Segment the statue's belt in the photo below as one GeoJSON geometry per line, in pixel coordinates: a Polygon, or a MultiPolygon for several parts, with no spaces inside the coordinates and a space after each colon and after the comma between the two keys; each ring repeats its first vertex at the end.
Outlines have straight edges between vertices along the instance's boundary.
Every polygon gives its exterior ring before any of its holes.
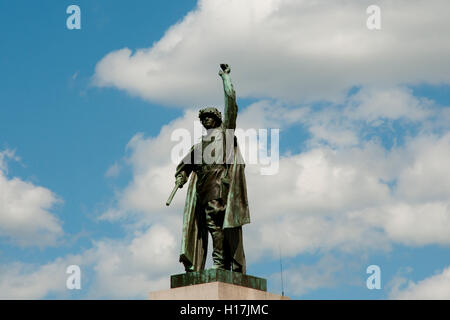
{"type": "Polygon", "coordinates": [[[226,166],[223,164],[201,164],[203,165],[198,165],[196,169],[194,170],[198,173],[204,173],[215,170],[221,170],[226,169],[226,166]]]}

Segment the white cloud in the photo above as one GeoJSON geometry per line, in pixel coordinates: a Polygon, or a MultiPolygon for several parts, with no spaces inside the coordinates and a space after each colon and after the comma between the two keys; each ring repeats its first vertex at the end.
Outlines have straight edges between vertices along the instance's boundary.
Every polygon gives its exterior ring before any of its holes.
{"type": "Polygon", "coordinates": [[[73,264],[80,265],[80,256],[69,256],[65,258],[59,258],[50,263],[41,265],[18,263],[9,263],[4,265],[0,265],[0,299],[41,299],[50,294],[54,294],[67,298],[69,293],[66,287],[66,282],[67,276],[66,271],[68,266],[73,264]]]}
{"type": "Polygon", "coordinates": [[[397,188],[397,195],[409,202],[434,201],[445,200],[450,201],[450,131],[441,136],[433,135],[422,135],[409,143],[407,148],[403,157],[407,165],[401,172],[398,177],[397,188]]]}
{"type": "Polygon", "coordinates": [[[276,176],[265,177],[255,174],[248,174],[250,207],[254,225],[247,227],[250,232],[247,244],[252,254],[257,256],[269,249],[275,256],[279,244],[282,244],[284,253],[289,256],[294,256],[300,253],[336,249],[346,251],[364,250],[368,248],[376,250],[389,248],[389,241],[379,229],[374,228],[361,217],[355,217],[352,212],[379,205],[390,201],[389,187],[380,181],[376,171],[371,171],[368,163],[363,160],[377,161],[368,157],[380,147],[368,145],[364,150],[358,148],[341,151],[332,150],[326,147],[314,149],[301,154],[284,158],[280,162],[280,171],[276,176]],[[268,197],[267,186],[270,186],[270,192],[268,197]]]}
{"type": "MultiPolygon", "coordinates": [[[[449,245],[450,213],[449,134],[431,134],[437,126],[447,132],[450,115],[447,109],[436,112],[429,100],[414,97],[405,84],[428,83],[449,83],[450,52],[448,1],[380,1],[383,25],[382,31],[372,32],[365,27],[367,1],[286,0],[202,0],[196,9],[167,31],[163,38],[151,48],[132,51],[126,48],[109,53],[97,64],[94,79],[98,86],[113,86],[145,99],[189,108],[184,116],[164,126],[156,137],[146,137],[141,133],[135,135],[127,145],[127,161],[133,172],[132,182],[116,195],[117,204],[105,211],[101,218],[111,221],[122,220],[132,233],[124,240],[103,239],[94,242],[93,247],[74,257],[69,256],[42,266],[11,264],[0,267],[0,292],[4,298],[42,298],[51,293],[65,294],[66,266],[75,263],[92,269],[94,277],[85,296],[94,298],[111,297],[115,298],[146,297],[148,291],[168,288],[168,273],[183,272],[178,260],[185,189],[180,190],[169,209],[164,204],[173,186],[175,165],[171,160],[171,149],[176,142],[169,140],[174,129],[184,128],[191,132],[198,112],[190,108],[205,104],[223,104],[221,81],[217,75],[218,63],[229,62],[239,97],[276,98],[255,103],[239,113],[238,126],[244,128],[284,128],[301,123],[312,134],[301,154],[283,155],[278,175],[261,176],[257,166],[247,165],[247,178],[252,224],[244,226],[244,241],[249,264],[270,253],[277,257],[280,243],[285,256],[292,257],[309,251],[325,254],[334,249],[351,254],[390,249],[392,242],[415,246],[433,244],[449,245]],[[364,141],[361,136],[364,128],[379,128],[381,123],[401,120],[420,125],[420,134],[387,151],[377,140],[364,141]],[[338,101],[320,112],[310,101],[338,101]],[[361,87],[357,93],[347,97],[347,90],[355,86],[361,87]]],[[[49,190],[7,175],[6,158],[14,158],[14,153],[8,150],[0,153],[0,234],[22,245],[52,245],[62,233],[61,224],[50,211],[59,199],[49,190]]],[[[336,284],[335,275],[347,267],[332,259],[322,259],[317,266],[293,268],[288,271],[296,294],[336,284]]],[[[442,273],[393,292],[394,297],[436,296],[448,297],[448,268],[442,273]]],[[[107,171],[106,176],[117,176],[119,167],[115,164],[107,171]]]]}
{"type": "Polygon", "coordinates": [[[309,130],[315,138],[319,141],[327,141],[331,145],[346,146],[350,146],[358,144],[359,140],[357,135],[354,131],[346,129],[340,129],[326,126],[322,125],[312,125],[309,130]]]}
{"type": "MultiPolygon", "coordinates": [[[[382,17],[382,31],[370,31],[366,27],[368,1],[284,0],[200,0],[195,10],[186,15],[182,21],[169,28],[163,37],[150,48],[135,51],[125,48],[108,53],[96,66],[95,83],[100,86],[112,86],[149,100],[191,108],[195,106],[221,102],[217,94],[221,91],[221,84],[217,72],[219,63],[226,62],[231,65],[234,79],[239,88],[237,93],[242,97],[269,97],[287,101],[342,100],[347,90],[354,86],[383,86],[387,87],[403,84],[429,83],[434,84],[449,83],[450,51],[450,22],[446,14],[450,9],[450,3],[445,0],[426,1],[390,0],[378,1],[382,17]]],[[[388,108],[388,102],[382,112],[389,116],[398,112],[388,108]]],[[[390,98],[402,98],[391,94],[379,98],[389,102],[390,98]]],[[[373,112],[369,103],[364,112],[373,112]]]]}
{"type": "Polygon", "coordinates": [[[144,232],[137,232],[132,237],[121,240],[106,239],[93,242],[92,248],[83,251],[76,256],[68,255],[43,265],[16,263],[0,265],[0,299],[43,299],[53,294],[57,297],[67,299],[74,293],[66,288],[66,282],[69,275],[66,272],[68,265],[80,265],[81,273],[81,291],[77,292],[78,296],[86,299],[117,298],[127,298],[146,299],[149,292],[170,288],[168,274],[183,273],[183,267],[177,263],[179,243],[176,233],[173,229],[177,230],[182,227],[178,224],[172,225],[168,222],[165,226],[155,225],[149,228],[144,232]]]}
{"type": "MultiPolygon", "coordinates": [[[[334,288],[343,284],[352,284],[361,283],[361,279],[357,276],[356,269],[359,269],[359,265],[351,260],[344,256],[339,258],[329,254],[324,254],[316,263],[310,264],[304,264],[293,266],[283,271],[284,287],[285,295],[289,297],[296,296],[300,296],[315,290],[326,288],[334,288]]],[[[270,276],[270,282],[274,292],[278,291],[277,289],[281,287],[281,276],[279,272],[270,276]]]]}
{"type": "MultiPolygon", "coordinates": [[[[276,102],[260,101],[240,112],[237,125],[242,128],[285,128],[292,124],[301,123],[309,130],[311,137],[306,143],[307,150],[300,154],[287,155],[281,159],[279,174],[267,177],[260,176],[256,166],[247,165],[247,179],[253,223],[248,227],[247,244],[255,259],[267,249],[276,253],[278,240],[286,244],[286,252],[291,255],[314,250],[378,248],[387,249],[392,241],[415,245],[435,243],[448,244],[448,238],[445,234],[447,179],[434,173],[448,171],[445,139],[432,135],[427,142],[430,146],[438,144],[429,157],[435,159],[427,163],[425,142],[420,146],[419,138],[406,142],[406,146],[385,150],[376,140],[364,141],[362,135],[398,120],[421,125],[424,138],[436,111],[431,101],[416,97],[403,85],[418,83],[448,83],[450,79],[442,66],[450,63],[448,41],[444,41],[449,35],[441,32],[449,22],[442,10],[449,4],[445,0],[426,3],[418,1],[382,1],[379,5],[382,11],[383,26],[380,32],[369,31],[365,26],[367,2],[288,1],[210,1],[204,0],[179,23],[171,27],[151,49],[138,50],[133,56],[128,48],[112,52],[98,63],[95,78],[99,86],[114,86],[149,100],[191,107],[195,104],[217,103],[221,96],[221,82],[216,75],[218,63],[226,60],[232,67],[233,78],[239,95],[277,98],[276,102]],[[316,100],[329,100],[342,102],[317,110],[307,103],[316,100]],[[394,221],[405,218],[409,225],[422,229],[415,237],[394,221]],[[433,227],[426,227],[422,224],[424,208],[433,208],[433,227]],[[345,91],[354,86],[360,87],[359,91],[345,98],[345,91]],[[297,108],[288,107],[279,101],[295,101],[297,108]],[[428,168],[422,176],[417,168],[428,168]],[[427,59],[430,55],[439,56],[439,60],[427,59]],[[271,188],[271,196],[267,197],[267,185],[271,188]],[[281,236],[276,230],[286,230],[281,236]]],[[[119,209],[108,211],[111,217],[127,216],[132,212],[146,212],[155,222],[162,216],[161,206],[171,188],[170,178],[175,166],[168,162],[171,130],[179,126],[190,129],[196,112],[189,111],[185,117],[165,126],[157,137],[149,139],[137,134],[129,143],[130,163],[134,172],[133,181],[119,197],[119,209]]],[[[184,192],[177,195],[171,212],[182,211],[184,192]]],[[[449,129],[442,121],[442,128],[449,129]]]]}
{"type": "Polygon", "coordinates": [[[53,206],[62,201],[53,192],[46,188],[34,185],[30,182],[24,181],[16,177],[10,178],[6,175],[6,170],[5,157],[14,158],[14,152],[7,150],[0,153],[0,236],[5,237],[13,243],[23,246],[36,246],[56,245],[57,241],[63,234],[61,223],[50,211],[53,206]]]}
{"type": "MultiPolygon", "coordinates": [[[[286,128],[295,123],[302,123],[313,135],[305,144],[308,148],[299,154],[289,154],[281,157],[279,173],[272,176],[261,176],[258,165],[247,165],[246,171],[252,223],[244,227],[249,261],[254,261],[269,251],[276,256],[279,243],[284,244],[283,252],[288,256],[294,256],[306,252],[337,250],[348,252],[359,252],[365,250],[389,250],[392,243],[401,243],[414,246],[432,244],[450,245],[448,231],[450,227],[448,207],[450,200],[447,193],[450,175],[438,174],[447,171],[450,160],[448,135],[429,134],[426,130],[406,140],[405,144],[386,149],[376,140],[363,141],[361,131],[379,121],[403,120],[426,124],[436,111],[429,101],[413,97],[411,91],[404,88],[385,89],[386,91],[362,88],[359,94],[350,97],[345,105],[317,111],[307,106],[299,108],[290,108],[282,104],[265,101],[256,102],[240,112],[237,125],[245,129],[271,127],[286,128]],[[327,129],[337,122],[336,128],[344,127],[353,137],[354,143],[330,143],[328,138],[316,135],[315,122],[327,129]],[[398,112],[383,110],[386,97],[392,97],[392,105],[386,109],[400,108],[398,112]],[[368,96],[375,97],[370,108],[377,111],[366,113],[360,110],[367,109],[368,96]]],[[[173,185],[173,179],[176,163],[171,163],[171,148],[177,143],[170,140],[171,133],[178,128],[184,128],[192,132],[196,111],[188,110],[185,116],[163,127],[157,137],[147,138],[140,134],[135,136],[128,144],[128,162],[133,170],[133,180],[118,196],[118,207],[110,209],[104,216],[112,220],[137,215],[139,221],[148,225],[155,222],[164,222],[168,217],[180,221],[185,197],[185,189],[178,191],[171,208],[163,206],[173,185]]]]}
{"type": "MultiPolygon", "coordinates": [[[[173,131],[180,128],[190,131],[193,139],[194,120],[197,120],[197,111],[187,110],[185,117],[175,120],[167,125],[163,126],[158,136],[146,138],[142,133],[136,134],[129,142],[127,146],[128,156],[125,161],[131,166],[133,174],[133,178],[129,185],[117,195],[117,206],[106,211],[100,218],[112,221],[133,215],[137,215],[138,219],[144,220],[149,224],[156,221],[160,221],[172,216],[183,210],[183,198],[186,188],[179,190],[170,207],[166,207],[165,203],[175,183],[175,168],[178,163],[172,163],[171,158],[171,149],[180,141],[171,141],[171,136],[173,131]]],[[[189,145],[195,142],[192,140],[189,145]]]]}
{"type": "Polygon", "coordinates": [[[391,241],[411,246],[421,246],[433,244],[450,245],[450,201],[434,202],[428,202],[413,204],[405,202],[392,200],[393,204],[381,205],[376,207],[359,210],[361,211],[350,214],[356,219],[365,220],[370,228],[381,228],[384,232],[386,237],[391,241]]]}
{"type": "Polygon", "coordinates": [[[298,155],[290,156],[281,160],[279,175],[264,177],[254,174],[248,174],[249,196],[254,226],[247,226],[250,250],[255,254],[270,250],[275,256],[279,242],[283,244],[286,254],[292,256],[300,253],[334,249],[352,251],[366,249],[389,249],[391,243],[400,243],[411,246],[420,246],[433,244],[450,245],[450,198],[448,192],[448,177],[445,173],[450,162],[448,135],[440,137],[426,137],[420,136],[410,141],[403,147],[394,148],[389,152],[376,143],[369,142],[361,147],[355,147],[333,150],[327,147],[316,148],[298,155]],[[395,185],[387,186],[388,181],[398,181],[395,185]],[[267,192],[267,185],[270,185],[270,198],[267,192]],[[420,174],[417,173],[416,167],[420,167],[420,174]],[[430,156],[434,160],[426,161],[430,156]]]}
{"type": "Polygon", "coordinates": [[[412,121],[419,121],[427,118],[430,114],[430,109],[431,101],[424,98],[418,98],[413,95],[411,90],[403,87],[390,87],[386,88],[364,87],[354,95],[350,97],[348,103],[350,107],[346,111],[348,118],[362,120],[373,123],[380,119],[406,119],[412,121]]]}
{"type": "Polygon", "coordinates": [[[394,284],[389,296],[391,299],[406,300],[450,300],[450,267],[448,267],[441,272],[417,282],[412,281],[408,281],[404,278],[395,279],[394,284]]]}
{"type": "MultiPolygon", "coordinates": [[[[192,130],[197,108],[206,104],[223,104],[221,82],[217,74],[219,62],[228,62],[232,68],[232,77],[239,97],[275,98],[271,100],[261,100],[240,111],[237,125],[242,128],[286,128],[294,124],[302,124],[311,135],[300,154],[287,154],[282,157],[278,175],[261,176],[258,166],[248,165],[246,170],[252,223],[244,227],[246,253],[250,264],[270,252],[277,257],[280,242],[285,256],[294,256],[307,252],[327,252],[334,250],[355,253],[389,250],[394,242],[416,247],[431,244],[449,245],[448,174],[450,159],[448,144],[448,109],[438,110],[432,101],[414,96],[407,84],[450,83],[446,66],[450,66],[450,34],[443,32],[450,28],[446,13],[450,7],[447,1],[381,1],[382,30],[374,32],[366,29],[366,7],[372,3],[361,1],[264,0],[252,1],[212,1],[204,0],[179,23],[171,27],[153,47],[133,52],[127,48],[109,53],[97,65],[94,79],[97,85],[115,87],[148,100],[190,108],[185,116],[163,127],[158,136],[149,138],[139,133],[128,144],[128,161],[133,171],[133,180],[117,197],[117,205],[106,212],[102,218],[113,220],[134,216],[146,225],[157,223],[167,227],[170,219],[181,223],[185,190],[179,191],[170,208],[165,208],[164,203],[172,187],[175,164],[170,162],[171,134],[176,127],[192,130]],[[393,121],[419,128],[402,146],[395,139],[401,134],[393,126],[393,121]],[[389,151],[377,140],[378,130],[389,130],[395,141],[389,151]],[[331,105],[320,108],[314,101],[331,101],[331,105]],[[358,92],[347,97],[347,91],[356,85],[358,92]]],[[[299,279],[300,283],[311,289],[316,286],[299,279]]],[[[325,283],[313,276],[318,287],[325,283]]],[[[179,227],[174,234],[182,233],[179,227]]]]}
{"type": "MultiPolygon", "coordinates": [[[[435,169],[444,173],[450,160],[448,152],[449,135],[433,135],[424,132],[407,140],[403,146],[395,146],[389,151],[376,141],[359,142],[355,145],[330,146],[319,143],[310,146],[301,153],[285,155],[281,158],[279,174],[261,177],[257,165],[248,165],[246,170],[252,223],[244,227],[244,243],[249,265],[258,262],[261,257],[278,257],[279,244],[285,257],[293,257],[305,253],[318,253],[322,255],[339,252],[352,255],[390,249],[393,243],[401,243],[410,246],[433,244],[449,245],[449,197],[444,191],[448,179],[447,175],[434,175],[435,169]],[[427,175],[432,177],[433,187],[421,187],[419,182],[427,183],[427,175]],[[413,188],[405,188],[412,181],[418,181],[413,188]],[[385,182],[397,181],[389,186],[385,182]]],[[[80,254],[82,263],[92,269],[94,276],[85,297],[100,298],[145,298],[149,291],[167,289],[169,285],[167,275],[182,272],[182,266],[178,260],[185,189],[180,190],[170,208],[163,205],[175,181],[173,176],[176,164],[171,162],[171,148],[178,142],[169,140],[174,129],[183,128],[191,132],[198,113],[189,109],[184,116],[164,126],[156,137],[146,137],[142,134],[135,135],[128,144],[126,161],[133,171],[133,177],[128,186],[117,194],[117,205],[112,207],[103,215],[103,219],[123,221],[131,234],[124,240],[103,239],[95,242],[92,248],[80,254]]],[[[271,126],[283,128],[301,121],[307,127],[320,115],[307,107],[292,110],[282,105],[274,105],[266,101],[256,103],[240,112],[239,125],[245,128],[271,126]]],[[[340,284],[336,277],[348,266],[336,265],[336,269],[326,269],[325,259],[316,273],[313,267],[293,267],[290,271],[297,285],[291,286],[290,291],[301,296],[308,291],[340,284]]],[[[25,291],[21,296],[42,297],[55,290],[52,283],[34,293],[25,291]]],[[[19,273],[7,275],[13,279],[4,287],[12,294],[16,289],[12,284],[19,273]]],[[[29,279],[38,279],[39,270],[28,275],[29,279]]],[[[350,127],[359,129],[358,124],[353,127],[350,119],[343,113],[350,127]]]]}
{"type": "Polygon", "coordinates": [[[93,267],[95,271],[95,278],[87,295],[92,298],[146,298],[149,292],[170,288],[168,275],[183,272],[182,266],[177,263],[179,244],[177,232],[181,225],[168,223],[155,225],[143,232],[135,235],[131,240],[105,240],[96,242],[90,252],[85,255],[93,256],[93,267]]]}
{"type": "Polygon", "coordinates": [[[120,167],[118,163],[117,162],[108,168],[108,169],[105,174],[105,177],[111,178],[112,177],[117,177],[119,175],[120,171],[120,167]]]}
{"type": "Polygon", "coordinates": [[[311,148],[326,144],[336,148],[358,146],[370,136],[374,137],[387,134],[392,136],[395,144],[399,132],[394,127],[394,123],[403,129],[409,127],[409,129],[419,126],[423,132],[435,132],[439,127],[448,131],[448,125],[443,123],[436,127],[436,118],[442,118],[441,114],[445,114],[445,109],[439,109],[434,102],[424,98],[414,96],[412,90],[404,86],[388,87],[379,87],[363,86],[355,93],[346,98],[343,104],[331,104],[317,110],[308,107],[309,112],[305,114],[299,119],[309,130],[312,136],[308,143],[311,148]]]}

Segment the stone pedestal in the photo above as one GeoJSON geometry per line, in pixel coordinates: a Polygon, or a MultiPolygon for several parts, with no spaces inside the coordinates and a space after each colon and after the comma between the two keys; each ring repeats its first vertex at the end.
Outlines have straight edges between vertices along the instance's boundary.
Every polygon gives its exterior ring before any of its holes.
{"type": "Polygon", "coordinates": [[[267,284],[266,279],[251,276],[226,270],[210,269],[197,272],[192,272],[181,274],[171,276],[171,289],[153,292],[149,294],[149,300],[288,300],[290,298],[266,292],[267,284]]]}

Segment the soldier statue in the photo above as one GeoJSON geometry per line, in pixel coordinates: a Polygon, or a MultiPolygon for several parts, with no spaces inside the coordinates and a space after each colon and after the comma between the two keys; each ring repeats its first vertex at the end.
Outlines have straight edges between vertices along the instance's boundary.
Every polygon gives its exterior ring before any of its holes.
{"type": "Polygon", "coordinates": [[[176,168],[176,189],[182,187],[190,178],[185,202],[180,260],[184,265],[186,272],[204,270],[207,251],[208,231],[211,235],[213,244],[212,260],[214,269],[222,269],[245,274],[246,270],[245,256],[243,246],[242,226],[250,222],[244,169],[245,165],[234,134],[238,109],[236,102],[236,96],[230,76],[230,67],[226,64],[221,64],[219,74],[222,79],[225,97],[224,120],[219,110],[213,107],[203,108],[199,113],[199,119],[207,132],[199,143],[195,144],[176,168]]]}

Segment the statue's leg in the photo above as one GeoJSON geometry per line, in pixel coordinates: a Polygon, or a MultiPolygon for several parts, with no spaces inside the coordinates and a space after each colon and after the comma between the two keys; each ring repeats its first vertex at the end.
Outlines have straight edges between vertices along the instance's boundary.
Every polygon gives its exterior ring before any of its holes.
{"type": "Polygon", "coordinates": [[[197,249],[195,253],[196,259],[195,257],[195,262],[194,271],[204,270],[207,256],[208,240],[208,233],[205,214],[206,208],[199,203],[197,205],[198,211],[196,211],[197,217],[197,249]]]}
{"type": "Polygon", "coordinates": [[[224,234],[225,240],[225,246],[228,248],[231,261],[232,269],[235,272],[246,273],[246,262],[243,244],[242,227],[236,227],[234,228],[226,228],[224,234]]]}
{"type": "Polygon", "coordinates": [[[212,237],[213,243],[213,250],[212,254],[213,262],[213,269],[228,269],[225,261],[224,244],[224,232],[222,228],[224,217],[225,212],[225,208],[222,203],[220,199],[217,200],[212,200],[208,202],[205,210],[206,216],[206,222],[207,228],[210,233],[212,237]]]}

